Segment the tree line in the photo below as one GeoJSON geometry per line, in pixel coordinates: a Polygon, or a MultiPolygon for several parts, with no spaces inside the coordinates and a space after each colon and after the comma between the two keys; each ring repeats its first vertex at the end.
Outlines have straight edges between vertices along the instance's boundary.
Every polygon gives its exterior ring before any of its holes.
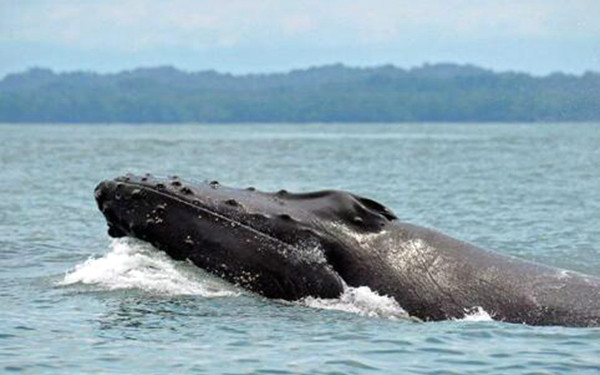
{"type": "Polygon", "coordinates": [[[0,122],[147,123],[196,122],[371,122],[508,121],[600,121],[600,74],[591,72],[580,75],[558,73],[542,76],[513,72],[496,72],[470,65],[440,64],[426,65],[408,70],[389,65],[369,68],[354,68],[338,64],[279,73],[234,75],[213,71],[187,72],[171,67],[142,68],[111,74],[80,72],[56,73],[48,69],[36,68],[4,77],[0,82],[0,122]]]}

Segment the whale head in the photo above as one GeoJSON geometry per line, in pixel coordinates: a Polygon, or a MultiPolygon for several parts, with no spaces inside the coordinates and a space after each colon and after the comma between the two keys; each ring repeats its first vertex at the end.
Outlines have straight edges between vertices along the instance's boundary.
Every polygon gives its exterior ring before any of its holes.
{"type": "Polygon", "coordinates": [[[342,191],[329,190],[297,194],[283,190],[273,193],[262,192],[253,188],[239,189],[227,187],[215,182],[191,183],[177,177],[159,178],[149,175],[139,176],[127,175],[101,182],[95,189],[96,201],[107,222],[109,235],[116,237],[130,236],[149,242],[178,260],[188,260],[209,272],[267,297],[294,300],[309,296],[332,298],[341,295],[344,287],[344,274],[362,266],[360,254],[352,249],[357,246],[357,236],[384,231],[387,224],[397,218],[392,212],[377,202],[342,191]]]}

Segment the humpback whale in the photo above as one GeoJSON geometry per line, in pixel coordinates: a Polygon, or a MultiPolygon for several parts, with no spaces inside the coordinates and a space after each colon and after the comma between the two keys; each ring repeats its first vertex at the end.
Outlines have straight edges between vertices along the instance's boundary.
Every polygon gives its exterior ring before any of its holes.
{"type": "Polygon", "coordinates": [[[159,178],[148,175],[137,176],[130,174],[101,182],[95,189],[96,202],[107,222],[109,235],[113,237],[131,236],[148,242],[177,260],[187,260],[207,271],[268,298],[295,300],[307,297],[334,298],[343,293],[345,287],[367,286],[380,294],[393,297],[410,315],[425,321],[435,321],[462,317],[473,308],[484,308],[495,320],[536,325],[600,326],[600,279],[575,272],[558,269],[479,248],[436,231],[400,221],[392,211],[374,200],[343,191],[327,190],[304,193],[293,193],[282,190],[273,193],[263,192],[253,188],[239,189],[223,186],[217,182],[191,183],[177,177],[159,178]]]}

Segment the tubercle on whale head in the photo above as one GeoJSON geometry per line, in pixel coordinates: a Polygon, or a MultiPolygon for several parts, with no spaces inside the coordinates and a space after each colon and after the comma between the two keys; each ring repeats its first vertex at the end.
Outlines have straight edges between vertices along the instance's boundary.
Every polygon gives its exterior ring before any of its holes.
{"type": "Polygon", "coordinates": [[[344,192],[331,191],[297,194],[287,192],[267,193],[253,189],[236,189],[223,186],[216,181],[194,184],[185,181],[176,176],[169,178],[157,178],[150,175],[127,175],[101,182],[95,190],[96,201],[109,226],[109,235],[114,237],[131,236],[150,242],[176,259],[187,259],[210,272],[271,298],[292,300],[308,296],[335,297],[343,292],[343,280],[328,259],[334,250],[336,259],[340,259],[340,240],[321,230],[325,222],[343,222],[358,231],[379,231],[389,220],[395,220],[393,213],[376,202],[344,192]]]}
{"type": "MultiPolygon", "coordinates": [[[[96,199],[101,210],[100,198],[104,191],[111,190],[103,188],[108,184],[114,185],[114,197],[116,201],[126,192],[130,192],[133,203],[141,204],[148,192],[154,191],[172,199],[181,201],[243,223],[255,224],[265,218],[271,223],[284,226],[291,223],[301,227],[311,227],[316,220],[323,222],[329,221],[347,225],[360,232],[377,231],[388,222],[396,220],[396,215],[389,209],[373,200],[342,191],[326,190],[304,193],[293,193],[283,190],[274,193],[262,192],[253,187],[242,189],[226,187],[215,181],[200,183],[192,183],[182,180],[177,176],[166,178],[160,178],[147,174],[141,177],[130,174],[101,182],[96,189],[96,199]]],[[[273,232],[274,228],[263,227],[262,230],[273,232]]]]}

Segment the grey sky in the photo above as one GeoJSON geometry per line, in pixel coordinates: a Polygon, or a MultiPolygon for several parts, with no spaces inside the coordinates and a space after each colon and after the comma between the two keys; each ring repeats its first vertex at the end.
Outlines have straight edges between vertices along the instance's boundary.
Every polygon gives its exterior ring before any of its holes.
{"type": "Polygon", "coordinates": [[[0,0],[0,75],[34,66],[43,66],[61,70],[79,70],[115,71],[139,66],[172,65],[188,70],[214,69],[236,73],[274,71],[338,62],[357,66],[391,64],[405,67],[438,62],[471,63],[498,70],[518,70],[541,74],[557,71],[580,73],[586,70],[600,71],[600,0],[551,0],[490,1],[430,0],[413,1],[371,0],[52,0],[0,0]]]}

